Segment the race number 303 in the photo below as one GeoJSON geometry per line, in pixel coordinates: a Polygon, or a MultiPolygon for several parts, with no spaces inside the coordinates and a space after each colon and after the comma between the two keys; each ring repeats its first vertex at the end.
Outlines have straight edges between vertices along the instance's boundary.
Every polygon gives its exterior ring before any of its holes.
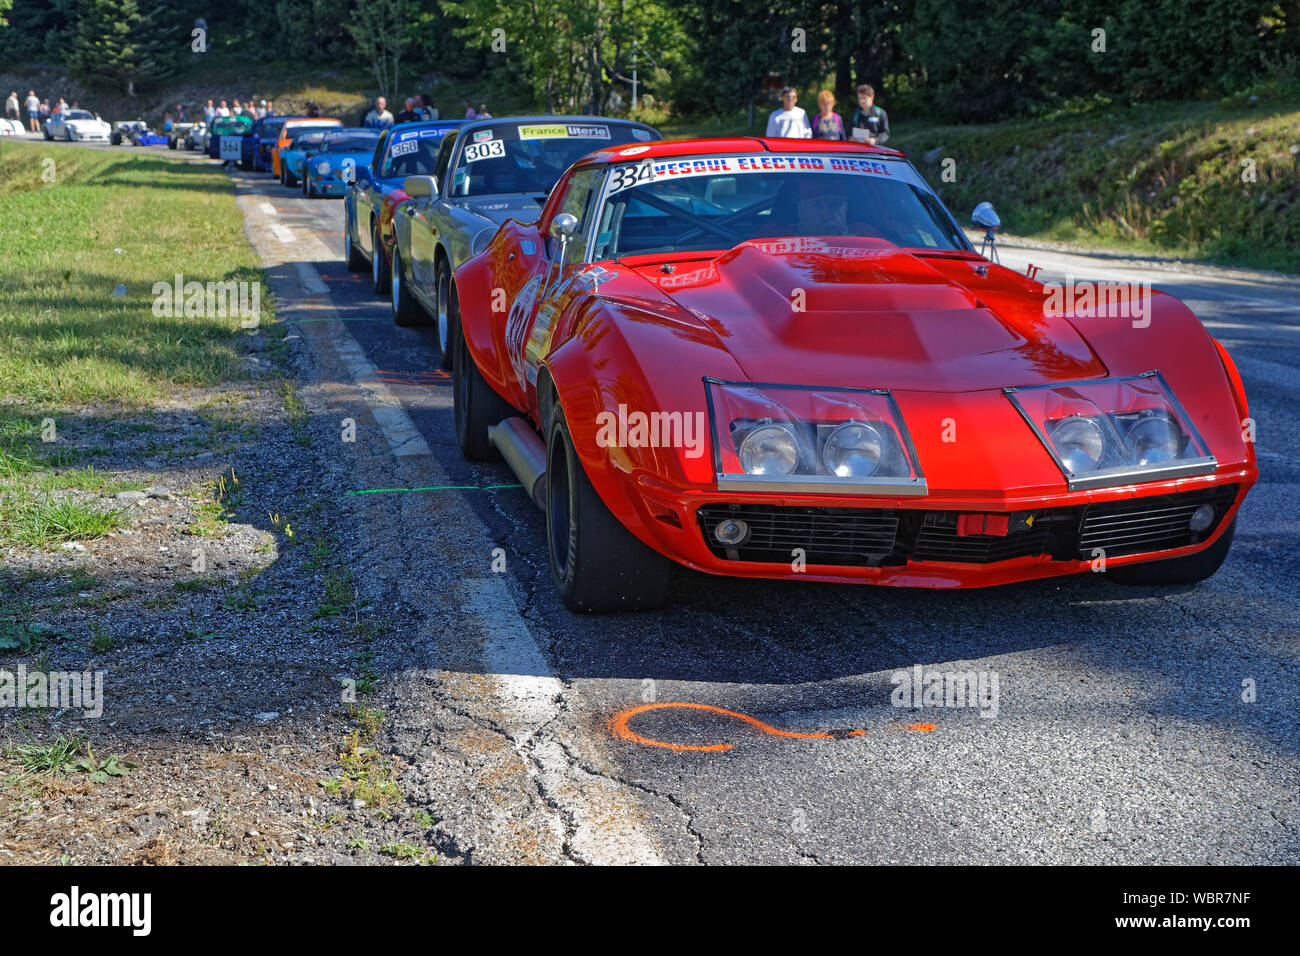
{"type": "Polygon", "coordinates": [[[505,143],[501,140],[493,140],[487,142],[470,144],[465,148],[465,161],[472,162],[487,158],[505,156],[505,143]]]}

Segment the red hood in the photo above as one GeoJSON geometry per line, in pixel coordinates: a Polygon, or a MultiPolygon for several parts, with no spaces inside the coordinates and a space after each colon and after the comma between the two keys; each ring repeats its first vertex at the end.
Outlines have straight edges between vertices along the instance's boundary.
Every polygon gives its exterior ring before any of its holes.
{"type": "Polygon", "coordinates": [[[891,388],[900,390],[965,391],[1105,376],[1106,368],[1068,321],[1043,316],[1043,297],[1018,276],[995,267],[975,282],[974,262],[965,258],[919,257],[876,239],[786,239],[748,241],[701,267],[684,264],[668,276],[655,269],[641,273],[712,329],[751,381],[891,388]]]}

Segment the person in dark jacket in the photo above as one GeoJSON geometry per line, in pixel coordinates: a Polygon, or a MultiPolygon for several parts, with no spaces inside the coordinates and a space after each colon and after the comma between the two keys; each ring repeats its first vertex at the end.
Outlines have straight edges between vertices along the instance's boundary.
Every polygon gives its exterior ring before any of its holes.
{"type": "Polygon", "coordinates": [[[859,107],[854,113],[851,122],[851,136],[852,140],[883,146],[889,137],[890,132],[887,114],[881,107],[874,105],[874,88],[865,82],[857,87],[859,107]]]}

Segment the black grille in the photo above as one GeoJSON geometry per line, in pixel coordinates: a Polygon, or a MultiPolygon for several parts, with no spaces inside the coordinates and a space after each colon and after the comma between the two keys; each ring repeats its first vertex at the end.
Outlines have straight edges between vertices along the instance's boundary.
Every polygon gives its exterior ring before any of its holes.
{"type": "Polygon", "coordinates": [[[1233,485],[1186,493],[1085,506],[1079,536],[1078,553],[1080,557],[1090,558],[1094,549],[1103,549],[1108,557],[1173,549],[1197,543],[1212,532],[1235,498],[1238,486],[1233,485]],[[1200,505],[1213,505],[1216,514],[1209,528],[1201,532],[1192,532],[1188,526],[1192,514],[1200,505]]]}
{"type": "Polygon", "coordinates": [[[915,560],[984,564],[1019,557],[1051,553],[1054,536],[1060,530],[1070,531],[1078,521],[1072,509],[1059,509],[1040,513],[1027,512],[1013,517],[1012,528],[1007,535],[957,535],[957,512],[932,512],[924,514],[910,556],[915,560]]]}
{"type": "Polygon", "coordinates": [[[894,550],[899,519],[895,511],[870,509],[796,508],[762,505],[704,505],[697,513],[707,543],[716,556],[736,560],[790,563],[796,548],[804,549],[807,563],[838,565],[878,564],[894,550]],[[715,526],[727,517],[744,520],[749,528],[749,536],[732,549],[719,543],[714,535],[715,526]]]}
{"type": "Polygon", "coordinates": [[[1007,535],[957,535],[958,512],[846,508],[789,507],[745,504],[707,504],[698,509],[698,518],[706,543],[714,554],[723,559],[788,564],[796,548],[803,549],[808,563],[836,566],[900,565],[910,560],[984,564],[1033,555],[1045,555],[1055,560],[1091,559],[1099,547],[1110,557],[1161,551],[1195,544],[1213,533],[1237,496],[1237,484],[1190,492],[1100,504],[1010,513],[1007,535]],[[720,544],[713,533],[719,522],[727,518],[743,519],[749,527],[748,536],[733,548],[720,544]],[[1214,519],[1206,530],[1194,533],[1187,527],[1193,512],[1204,503],[1214,506],[1214,519]]]}

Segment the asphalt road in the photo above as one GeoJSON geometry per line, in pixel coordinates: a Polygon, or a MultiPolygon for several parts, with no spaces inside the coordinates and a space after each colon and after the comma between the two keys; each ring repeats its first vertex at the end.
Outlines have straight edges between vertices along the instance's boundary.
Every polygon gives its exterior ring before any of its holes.
{"type": "MultiPolygon", "coordinates": [[[[626,616],[574,617],[555,598],[546,565],[543,517],[517,487],[506,466],[467,464],[455,446],[450,380],[434,366],[433,329],[397,329],[385,302],[342,265],[342,202],[304,199],[266,177],[235,173],[252,240],[264,254],[277,241],[273,272],[280,314],[321,319],[298,343],[309,352],[332,347],[358,381],[370,374],[372,408],[396,401],[405,416],[376,412],[373,420],[409,418],[428,452],[394,456],[391,486],[466,488],[365,496],[370,513],[433,514],[441,537],[397,542],[425,555],[419,578],[402,585],[417,596],[426,590],[448,642],[435,656],[398,663],[438,669],[442,699],[484,678],[508,698],[521,728],[507,736],[533,762],[529,777],[490,783],[505,814],[548,788],[548,772],[574,783],[564,798],[566,856],[589,860],[866,863],[1295,863],[1300,857],[1300,697],[1297,678],[1300,419],[1300,282],[1187,267],[1157,269],[1128,260],[1003,247],[1004,265],[1042,265],[1041,278],[1145,279],[1185,300],[1232,353],[1244,377],[1258,429],[1261,480],[1242,509],[1233,550],[1218,575],[1192,589],[1128,588],[1097,574],[962,593],[730,580],[675,569],[671,604],[661,611],[626,616]],[[975,672],[998,680],[997,716],[969,707],[894,708],[890,675],[917,665],[926,671],[975,672]],[[648,703],[707,705],[646,710],[627,718],[627,729],[673,748],[620,737],[613,720],[648,703]],[[508,561],[503,575],[488,570],[497,547],[508,561]],[[467,590],[466,561],[478,569],[467,590]]],[[[490,828],[474,837],[492,859],[532,858],[501,831],[490,828]]],[[[323,360],[312,365],[326,379],[342,366],[323,360]]],[[[396,519],[384,533],[401,538],[407,525],[396,519]]],[[[368,477],[383,482],[383,454],[368,477]]]]}

